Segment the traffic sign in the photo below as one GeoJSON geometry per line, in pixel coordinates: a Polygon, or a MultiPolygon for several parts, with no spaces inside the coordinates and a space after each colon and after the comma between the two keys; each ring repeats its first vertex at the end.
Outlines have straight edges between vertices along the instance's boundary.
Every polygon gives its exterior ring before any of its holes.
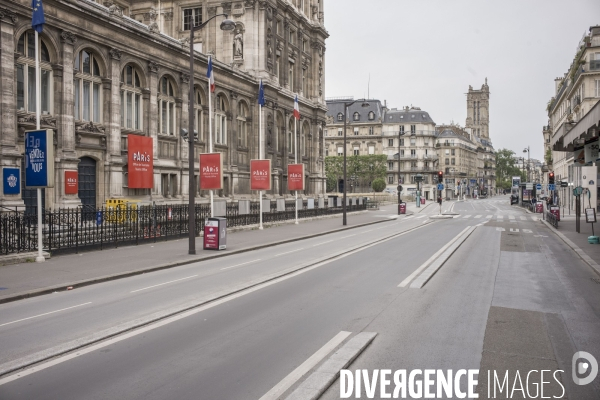
{"type": "Polygon", "coordinates": [[[526,185],[526,190],[532,190],[533,188],[533,183],[528,183],[524,184],[526,185]]]}
{"type": "Polygon", "coordinates": [[[440,183],[440,184],[437,185],[437,190],[442,190],[444,189],[444,185],[440,183]]]}
{"type": "Polygon", "coordinates": [[[538,191],[542,189],[542,185],[538,183],[536,186],[536,190],[538,190],[538,191]]]}
{"type": "Polygon", "coordinates": [[[560,187],[568,187],[568,182],[561,182],[560,185],[560,187]]]}
{"type": "Polygon", "coordinates": [[[555,184],[549,184],[548,186],[548,190],[553,191],[555,190],[555,184]]]}

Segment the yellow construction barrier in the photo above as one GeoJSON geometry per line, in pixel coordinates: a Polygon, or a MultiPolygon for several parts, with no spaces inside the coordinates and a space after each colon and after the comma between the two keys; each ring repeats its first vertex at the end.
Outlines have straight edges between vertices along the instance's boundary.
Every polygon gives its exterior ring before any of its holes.
{"type": "Polygon", "coordinates": [[[122,223],[126,221],[136,221],[137,217],[138,203],[132,200],[124,199],[106,199],[106,212],[105,221],[116,223],[114,222],[122,223]]]}

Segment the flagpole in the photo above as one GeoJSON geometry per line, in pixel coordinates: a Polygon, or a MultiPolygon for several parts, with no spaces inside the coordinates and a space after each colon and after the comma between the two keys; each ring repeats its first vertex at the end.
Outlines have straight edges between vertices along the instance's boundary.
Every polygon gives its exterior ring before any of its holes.
{"type": "MultiPolygon", "coordinates": [[[[262,104],[259,104],[259,159],[263,159],[262,133],[262,104]]],[[[260,213],[259,222],[259,230],[263,230],[263,213],[262,194],[263,194],[261,189],[259,192],[259,215],[260,213]]],[[[262,79],[261,81],[261,88],[262,86],[262,79]]]]}
{"type": "MultiPolygon", "coordinates": [[[[298,160],[297,139],[297,120],[295,116],[294,119],[294,134],[295,160],[295,164],[298,164],[298,160]]],[[[295,224],[298,224],[298,201],[297,203],[298,197],[297,189],[295,192],[295,224]]]]}
{"type": "MultiPolygon", "coordinates": [[[[212,78],[208,77],[208,95],[209,117],[209,130],[208,134],[209,140],[209,153],[213,153],[212,134],[212,96],[211,79],[212,78]]],[[[209,190],[210,198],[210,213],[211,217],[214,217],[213,208],[213,189],[209,190]]],[[[211,62],[211,58],[209,56],[209,62],[211,62]]]]}
{"type": "MultiPolygon", "coordinates": [[[[35,54],[36,86],[36,129],[40,131],[41,105],[41,92],[40,88],[41,84],[41,80],[39,60],[38,37],[38,31],[34,28],[35,36],[35,54]]],[[[45,259],[42,253],[43,242],[42,233],[42,195],[41,188],[37,188],[37,222],[38,230],[37,228],[38,242],[38,254],[36,258],[36,262],[44,262],[45,259]]]]}

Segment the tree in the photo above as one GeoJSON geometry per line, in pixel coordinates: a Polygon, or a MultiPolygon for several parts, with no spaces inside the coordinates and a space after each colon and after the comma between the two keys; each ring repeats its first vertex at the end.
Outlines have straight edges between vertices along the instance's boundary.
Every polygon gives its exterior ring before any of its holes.
{"type": "MultiPolygon", "coordinates": [[[[361,186],[366,186],[379,178],[385,179],[387,168],[387,155],[354,155],[347,157],[347,177],[349,181],[353,176],[361,186]]],[[[332,191],[337,190],[337,182],[343,178],[343,157],[337,156],[329,156],[325,158],[325,173],[327,180],[327,190],[332,191]]]]}
{"type": "Polygon", "coordinates": [[[372,181],[372,187],[375,192],[381,192],[385,189],[386,185],[385,180],[382,178],[378,178],[372,181]]]}
{"type": "Polygon", "coordinates": [[[551,165],[553,163],[552,152],[551,148],[549,148],[546,150],[545,157],[545,162],[547,165],[551,165]]]}
{"type": "Polygon", "coordinates": [[[512,185],[512,176],[520,176],[522,181],[526,181],[526,175],[516,164],[515,154],[512,150],[506,149],[499,149],[496,153],[496,187],[504,189],[510,189],[512,185]]]}

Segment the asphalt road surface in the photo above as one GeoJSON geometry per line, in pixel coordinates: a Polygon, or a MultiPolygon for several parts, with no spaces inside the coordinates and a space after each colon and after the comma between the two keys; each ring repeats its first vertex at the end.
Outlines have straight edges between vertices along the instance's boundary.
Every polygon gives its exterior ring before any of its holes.
{"type": "MultiPolygon", "coordinates": [[[[545,395],[574,399],[600,399],[600,378],[581,386],[573,383],[571,365],[573,354],[582,350],[600,359],[600,286],[598,276],[545,227],[536,216],[510,204],[507,196],[430,206],[418,215],[394,219],[382,212],[387,222],[208,261],[2,305],[0,309],[0,399],[258,399],[267,394],[341,332],[349,332],[349,339],[360,332],[377,332],[377,336],[348,367],[352,370],[479,369],[479,398],[487,398],[487,371],[520,371],[523,377],[531,370],[564,370],[546,386],[545,395]],[[409,287],[418,270],[469,227],[474,230],[421,289],[409,287]],[[450,219],[429,219],[441,211],[456,214],[450,219]]],[[[293,392],[316,368],[312,368],[293,379],[281,398],[293,392]]],[[[321,398],[340,399],[339,381],[334,382],[321,398]]],[[[319,361],[324,362],[333,355],[329,351],[319,361]]]]}

